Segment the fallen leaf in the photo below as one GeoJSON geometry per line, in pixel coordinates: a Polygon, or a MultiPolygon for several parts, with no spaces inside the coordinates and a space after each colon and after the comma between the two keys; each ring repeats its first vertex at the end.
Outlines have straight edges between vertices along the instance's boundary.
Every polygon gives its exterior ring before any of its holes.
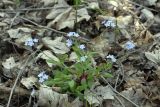
{"type": "Polygon", "coordinates": [[[146,9],[142,9],[141,11],[144,16],[148,19],[153,19],[154,17],[154,15],[150,10],[146,9]]]}
{"type": "Polygon", "coordinates": [[[103,101],[108,99],[113,100],[114,98],[114,93],[110,87],[108,86],[102,87],[104,86],[99,86],[97,87],[93,90],[92,91],[88,90],[85,91],[84,97],[89,103],[91,105],[97,106],[102,104],[103,101]]]}
{"type": "Polygon", "coordinates": [[[35,83],[39,80],[35,77],[31,76],[31,77],[24,78],[24,76],[21,81],[22,85],[23,85],[28,89],[32,89],[34,87],[32,86],[36,84],[35,83]]]}
{"type": "Polygon", "coordinates": [[[38,104],[39,106],[48,107],[67,107],[68,103],[69,105],[68,98],[67,94],[60,94],[54,91],[53,91],[51,87],[43,86],[41,86],[39,92],[39,94],[38,99],[39,97],[38,104]]]}
{"type": "Polygon", "coordinates": [[[147,59],[157,64],[159,64],[160,62],[160,50],[156,50],[153,52],[145,52],[145,57],[146,55],[147,59]]]}
{"type": "Polygon", "coordinates": [[[84,93],[84,99],[87,100],[90,105],[99,106],[101,103],[102,105],[102,99],[99,97],[94,93],[88,90],[87,89],[84,93]]]}
{"type": "Polygon", "coordinates": [[[51,49],[52,49],[53,52],[57,54],[64,54],[68,52],[69,52],[70,49],[67,47],[65,43],[61,42],[63,38],[64,37],[58,37],[54,39],[56,40],[50,40],[52,39],[48,37],[44,37],[43,39],[42,37],[42,41],[45,46],[51,49]]]}
{"type": "Polygon", "coordinates": [[[78,58],[77,54],[74,52],[73,52],[70,54],[69,61],[76,61],[78,58]]]}
{"type": "Polygon", "coordinates": [[[52,60],[58,62],[59,62],[59,59],[55,56],[53,55],[51,51],[47,50],[44,51],[38,54],[38,57],[37,55],[36,59],[40,58],[45,59],[47,64],[48,64],[49,67],[51,67],[55,64],[53,63],[48,62],[48,60],[52,60]]]}
{"type": "Polygon", "coordinates": [[[113,100],[114,98],[114,93],[110,87],[108,86],[102,87],[104,86],[100,86],[96,88],[97,95],[101,96],[103,99],[104,100],[108,99],[113,100]]]}
{"type": "Polygon", "coordinates": [[[14,68],[16,65],[14,58],[15,57],[11,57],[5,60],[7,61],[3,62],[2,63],[2,64],[4,68],[9,70],[10,69],[14,68]]]}
{"type": "Polygon", "coordinates": [[[19,38],[23,36],[23,35],[24,34],[20,33],[21,30],[21,32],[25,33],[29,33],[33,31],[33,30],[28,28],[22,27],[23,28],[11,29],[7,31],[7,32],[11,38],[19,38]]]}
{"type": "Polygon", "coordinates": [[[105,57],[108,53],[107,49],[108,51],[110,47],[109,46],[109,40],[103,37],[99,36],[97,37],[90,42],[93,44],[97,44],[95,45],[91,45],[91,48],[98,53],[101,57],[105,57]]]}
{"type": "MultiPolygon", "coordinates": [[[[67,9],[56,17],[53,21],[49,22],[47,26],[50,27],[54,27],[54,25],[56,29],[59,30],[63,29],[67,27],[72,29],[74,26],[76,17],[75,16],[76,11],[71,7],[67,9]]],[[[88,21],[90,18],[90,16],[89,16],[86,8],[82,8],[78,10],[77,11],[77,22],[79,22],[83,20],[84,20],[88,21]]]]}

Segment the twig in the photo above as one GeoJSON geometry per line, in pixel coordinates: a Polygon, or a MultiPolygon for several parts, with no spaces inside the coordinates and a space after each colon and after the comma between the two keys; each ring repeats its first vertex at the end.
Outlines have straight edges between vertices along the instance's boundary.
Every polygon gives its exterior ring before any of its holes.
{"type": "Polygon", "coordinates": [[[52,31],[56,33],[60,33],[61,34],[66,35],[67,33],[56,30],[48,27],[37,24],[37,23],[30,20],[26,18],[22,17],[20,17],[20,18],[33,24],[41,28],[44,28],[52,31]]]}
{"type": "MultiPolygon", "coordinates": [[[[9,107],[10,105],[11,99],[14,91],[18,82],[18,81],[22,74],[24,70],[25,69],[21,69],[19,72],[17,77],[11,90],[8,102],[6,107],[9,107]]],[[[35,51],[35,52],[31,54],[25,62],[24,66],[22,67],[25,68],[29,60],[32,56],[32,54],[34,54],[38,51],[35,51]]]]}
{"type": "Polygon", "coordinates": [[[142,7],[155,12],[160,12],[154,9],[150,8],[149,8],[140,4],[137,3],[130,0],[128,0],[128,2],[134,5],[142,7]]]}
{"type": "MultiPolygon", "coordinates": [[[[22,88],[18,87],[16,87],[15,90],[14,94],[18,94],[23,96],[24,95],[30,95],[30,92],[22,88]]],[[[12,88],[4,86],[5,85],[0,85],[0,93],[4,93],[9,94],[11,92],[12,88]]]]}
{"type": "Polygon", "coordinates": [[[125,106],[119,98],[115,95],[114,97],[117,99],[122,106],[122,107],[126,107],[125,106]]]}
{"type": "Polygon", "coordinates": [[[141,107],[139,106],[135,103],[120,93],[113,88],[106,80],[102,75],[101,77],[105,83],[107,83],[109,86],[114,92],[122,97],[131,103],[136,107],[141,107]]]}
{"type": "MultiPolygon", "coordinates": [[[[32,21],[26,18],[22,17],[20,17],[20,18],[33,24],[41,28],[42,28],[53,31],[53,32],[61,34],[66,37],[68,37],[67,34],[67,33],[60,31],[59,31],[55,29],[50,28],[45,26],[40,25],[35,22],[32,21]]],[[[83,39],[83,42],[87,42],[91,41],[83,37],[78,37],[78,38],[81,42],[83,39]]]]}
{"type": "Polygon", "coordinates": [[[17,12],[15,16],[14,17],[11,22],[10,27],[11,28],[13,24],[15,19],[19,16],[20,12],[17,12]]]}

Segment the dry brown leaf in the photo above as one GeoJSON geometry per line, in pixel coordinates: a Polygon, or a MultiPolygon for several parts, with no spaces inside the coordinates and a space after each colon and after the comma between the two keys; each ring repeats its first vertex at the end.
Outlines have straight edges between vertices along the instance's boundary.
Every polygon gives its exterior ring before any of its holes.
{"type": "Polygon", "coordinates": [[[64,37],[58,37],[54,39],[56,40],[50,40],[52,39],[48,37],[44,37],[43,39],[42,37],[42,41],[45,46],[51,49],[52,49],[53,52],[57,54],[64,54],[68,52],[69,52],[70,49],[67,47],[65,43],[61,42],[63,38],[64,37]]]}
{"type": "MultiPolygon", "coordinates": [[[[47,26],[50,27],[56,26],[54,27],[58,30],[60,30],[67,27],[69,28],[73,28],[75,23],[75,18],[76,20],[75,16],[75,12],[76,13],[74,9],[71,7],[67,9],[56,17],[53,21],[49,22],[47,26]]],[[[90,16],[89,16],[87,11],[86,8],[82,8],[78,10],[77,11],[77,22],[79,22],[83,20],[84,20],[88,21],[90,18],[90,16]]]]}
{"type": "Polygon", "coordinates": [[[105,57],[108,53],[107,49],[108,51],[110,47],[109,48],[109,43],[108,39],[104,38],[100,36],[99,36],[97,37],[91,41],[92,44],[96,44],[97,45],[92,45],[91,48],[93,48],[94,52],[95,51],[103,57],[105,57]]]}
{"type": "Polygon", "coordinates": [[[23,85],[28,89],[32,89],[33,88],[33,84],[34,86],[35,84],[38,80],[38,79],[32,76],[30,77],[24,78],[23,77],[21,81],[22,85],[23,85]]]}
{"type": "Polygon", "coordinates": [[[60,94],[52,90],[52,88],[45,86],[41,86],[39,92],[39,94],[38,99],[39,97],[38,101],[38,105],[44,107],[67,107],[68,103],[69,105],[68,98],[67,94],[60,94]]]}
{"type": "Polygon", "coordinates": [[[110,87],[108,86],[102,87],[104,86],[99,86],[97,87],[93,90],[92,91],[88,90],[87,89],[84,93],[86,94],[84,94],[84,98],[87,100],[90,105],[92,105],[96,106],[101,105],[103,101],[108,99],[113,100],[114,98],[114,93],[110,87]]]}
{"type": "Polygon", "coordinates": [[[2,63],[2,64],[4,68],[9,70],[15,67],[16,66],[18,65],[15,63],[14,57],[11,57],[5,60],[7,61],[3,62],[2,63]]]}
{"type": "Polygon", "coordinates": [[[36,59],[40,58],[45,59],[47,64],[48,64],[49,67],[51,67],[55,64],[53,63],[47,62],[49,61],[47,60],[59,62],[59,59],[55,56],[53,55],[51,51],[47,50],[44,51],[38,54],[38,57],[37,55],[36,59]]]}

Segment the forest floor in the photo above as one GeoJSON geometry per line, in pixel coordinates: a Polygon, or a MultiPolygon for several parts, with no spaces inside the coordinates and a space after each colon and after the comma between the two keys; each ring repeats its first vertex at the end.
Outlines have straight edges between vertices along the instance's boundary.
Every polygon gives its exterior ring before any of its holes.
{"type": "Polygon", "coordinates": [[[0,3],[0,107],[160,107],[160,0],[77,0],[1,0],[0,3]]]}

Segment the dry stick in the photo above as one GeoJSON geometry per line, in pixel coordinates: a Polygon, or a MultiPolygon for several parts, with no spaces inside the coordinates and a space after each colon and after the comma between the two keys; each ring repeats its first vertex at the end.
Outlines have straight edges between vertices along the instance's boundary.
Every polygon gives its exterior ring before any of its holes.
{"type": "MultiPolygon", "coordinates": [[[[36,23],[26,18],[22,17],[20,17],[20,18],[33,24],[41,28],[42,28],[53,31],[53,32],[62,34],[63,35],[66,37],[68,37],[67,34],[67,33],[53,29],[46,26],[43,26],[36,23]]],[[[82,40],[86,42],[87,42],[91,41],[87,39],[82,37],[78,37],[79,40],[82,40]]]]}
{"type": "MultiPolygon", "coordinates": [[[[45,10],[56,9],[69,8],[71,6],[61,6],[57,7],[49,7],[35,8],[30,8],[18,9],[14,10],[6,9],[0,9],[0,11],[3,11],[12,13],[16,13],[18,11],[34,11],[45,10]]],[[[85,5],[78,5],[78,7],[83,7],[85,5]]]]}
{"type": "Polygon", "coordinates": [[[130,0],[128,0],[128,2],[134,5],[136,5],[147,9],[155,12],[160,12],[156,10],[155,9],[149,8],[145,6],[139,4],[130,0]]]}
{"type": "Polygon", "coordinates": [[[139,106],[135,103],[120,93],[113,88],[102,75],[101,77],[104,81],[104,83],[105,81],[114,92],[122,97],[127,100],[131,103],[136,107],[141,107],[139,106]]]}
{"type": "Polygon", "coordinates": [[[20,12],[17,12],[15,16],[14,17],[11,22],[10,27],[11,28],[13,24],[15,19],[19,16],[20,12]]]}
{"type": "Polygon", "coordinates": [[[114,97],[117,99],[122,106],[122,107],[126,107],[125,106],[119,98],[115,95],[114,97]]]}
{"type": "Polygon", "coordinates": [[[22,17],[20,17],[20,18],[33,24],[41,28],[44,28],[52,31],[58,33],[65,35],[67,34],[67,33],[56,30],[45,26],[40,25],[26,18],[22,17]]]}
{"type": "MultiPolygon", "coordinates": [[[[11,90],[8,102],[6,107],[9,107],[10,105],[11,99],[14,91],[16,87],[18,81],[20,77],[24,70],[24,69],[21,69],[19,72],[17,77],[11,90]]],[[[26,61],[23,67],[25,68],[25,67],[27,64],[33,53],[34,54],[38,51],[34,51],[36,52],[32,53],[26,61]]]]}

